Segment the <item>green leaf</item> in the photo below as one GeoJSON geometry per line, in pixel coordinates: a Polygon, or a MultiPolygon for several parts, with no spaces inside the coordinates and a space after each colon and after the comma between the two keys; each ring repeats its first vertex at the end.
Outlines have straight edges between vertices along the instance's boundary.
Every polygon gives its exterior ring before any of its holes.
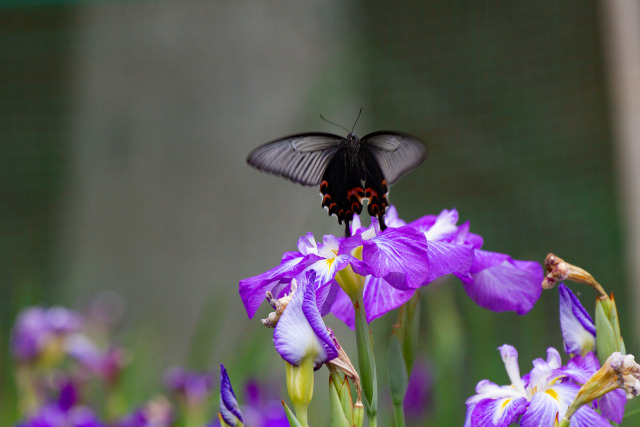
{"type": "Polygon", "coordinates": [[[331,419],[331,427],[350,427],[351,425],[345,415],[343,410],[344,410],[342,402],[338,392],[336,388],[336,382],[330,377],[330,384],[329,391],[330,397],[331,419]]]}
{"type": "Polygon", "coordinates": [[[297,419],[291,410],[286,404],[284,401],[281,401],[283,406],[285,410],[286,415],[289,422],[290,427],[302,427],[302,425],[297,419]]]}

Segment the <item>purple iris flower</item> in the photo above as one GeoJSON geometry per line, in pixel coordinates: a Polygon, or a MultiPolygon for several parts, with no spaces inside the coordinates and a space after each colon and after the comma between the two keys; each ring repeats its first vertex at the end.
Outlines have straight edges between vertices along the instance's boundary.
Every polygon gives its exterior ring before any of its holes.
{"type": "Polygon", "coordinates": [[[385,217],[387,228],[381,233],[376,219],[372,219],[372,226],[363,228],[357,215],[352,222],[352,237],[344,238],[325,236],[322,243],[317,243],[310,232],[298,241],[298,252],[286,252],[279,266],[257,276],[240,281],[240,294],[250,318],[253,317],[268,290],[278,299],[288,292],[292,280],[308,270],[316,270],[315,287],[318,307],[324,316],[329,311],[353,328],[354,323],[353,296],[348,296],[337,284],[335,275],[349,265],[355,273],[365,277],[363,300],[368,322],[409,301],[416,289],[446,274],[454,274],[460,278],[466,291],[473,300],[483,307],[496,311],[510,310],[522,314],[529,311],[540,296],[543,271],[539,263],[514,260],[507,255],[480,250],[483,238],[469,231],[469,223],[457,226],[458,212],[445,210],[438,216],[425,216],[408,225],[398,217],[395,207],[390,206],[385,217]]]}
{"type": "MultiPolygon", "coordinates": [[[[593,356],[586,358],[576,357],[566,366],[561,366],[560,354],[553,348],[547,349],[547,360],[537,359],[533,362],[533,368],[529,374],[521,378],[517,359],[518,355],[516,349],[508,345],[503,345],[500,350],[511,384],[503,386],[499,386],[487,380],[480,381],[476,388],[477,394],[467,400],[467,412],[465,426],[507,426],[513,423],[523,426],[552,426],[556,417],[561,420],[575,398],[581,386],[577,379],[585,375],[589,377],[596,372],[597,360],[593,356]]],[[[618,413],[613,411],[598,413],[592,406],[584,405],[573,415],[571,425],[577,427],[611,426],[607,418],[616,421],[618,413]]]]}
{"type": "MultiPolygon", "coordinates": [[[[481,250],[483,243],[482,237],[469,231],[469,221],[458,227],[458,211],[454,210],[444,210],[438,215],[428,215],[408,224],[426,237],[428,244],[429,276],[422,286],[427,285],[440,276],[451,274],[459,277],[467,294],[480,306],[495,311],[515,311],[519,314],[524,314],[531,310],[541,293],[542,267],[536,262],[515,260],[504,254],[481,250]]],[[[363,298],[368,322],[402,305],[412,297],[415,290],[404,290],[390,284],[383,278],[370,276],[366,279],[363,298]]],[[[352,304],[344,294],[338,294],[331,309],[332,313],[353,328],[354,322],[354,312],[352,304]]],[[[389,228],[404,227],[406,223],[398,217],[396,209],[392,206],[388,210],[384,220],[389,228]]],[[[367,230],[359,229],[359,220],[354,219],[354,229],[363,234],[371,233],[378,229],[377,220],[373,219],[371,227],[367,230]]]]}
{"type": "Polygon", "coordinates": [[[54,307],[47,309],[35,306],[27,308],[20,313],[13,328],[11,339],[11,346],[13,355],[18,361],[27,362],[35,360],[50,345],[57,339],[65,337],[72,333],[79,331],[83,326],[82,318],[77,312],[61,307],[54,307]]]}
{"type": "Polygon", "coordinates": [[[273,339],[276,349],[285,361],[294,366],[299,366],[305,357],[312,357],[316,367],[339,356],[338,351],[334,342],[322,319],[316,303],[316,296],[313,286],[316,276],[315,271],[309,270],[297,283],[292,297],[277,324],[274,331],[273,339]]]}
{"type": "Polygon", "coordinates": [[[219,413],[225,423],[231,427],[235,427],[239,422],[244,423],[242,413],[241,413],[229,378],[223,365],[221,363],[220,380],[220,406],[219,404],[220,411],[219,413]]]}
{"type": "Polygon", "coordinates": [[[596,339],[596,331],[595,324],[587,311],[582,305],[579,300],[571,290],[563,284],[560,284],[558,288],[560,296],[560,321],[564,343],[564,349],[567,354],[584,355],[591,351],[595,351],[596,339]]]}
{"type": "Polygon", "coordinates": [[[199,404],[205,401],[210,395],[215,384],[214,375],[211,373],[203,373],[186,370],[180,367],[174,367],[165,373],[165,383],[168,388],[182,398],[188,404],[199,404]]]}

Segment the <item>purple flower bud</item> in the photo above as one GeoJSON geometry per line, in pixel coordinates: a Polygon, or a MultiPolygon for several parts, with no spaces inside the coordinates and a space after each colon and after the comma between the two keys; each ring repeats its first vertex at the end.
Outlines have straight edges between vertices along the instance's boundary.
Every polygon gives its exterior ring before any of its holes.
{"type": "Polygon", "coordinates": [[[244,422],[242,414],[240,410],[228,376],[226,370],[221,363],[220,380],[220,413],[225,423],[232,427],[234,427],[240,422],[244,422]]]}

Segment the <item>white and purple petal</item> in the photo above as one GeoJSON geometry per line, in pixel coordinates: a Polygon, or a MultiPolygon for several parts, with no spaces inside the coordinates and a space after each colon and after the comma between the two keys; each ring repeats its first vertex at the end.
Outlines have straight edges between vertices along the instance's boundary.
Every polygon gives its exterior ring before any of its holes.
{"type": "Polygon", "coordinates": [[[566,353],[579,355],[584,354],[595,349],[595,339],[596,331],[594,322],[589,314],[572,291],[562,283],[558,288],[560,296],[560,321],[565,351],[566,353]]]}
{"type": "Polygon", "coordinates": [[[579,390],[579,386],[571,383],[561,383],[545,390],[538,390],[532,397],[528,408],[520,422],[520,426],[530,427],[549,426],[553,425],[557,415],[560,421],[579,390]]]}
{"type": "Polygon", "coordinates": [[[514,311],[522,315],[531,310],[541,294],[541,284],[543,276],[542,266],[535,262],[513,260],[508,255],[480,250],[475,250],[473,264],[467,276],[455,274],[461,278],[465,291],[479,306],[495,311],[514,311]]]}
{"type": "Polygon", "coordinates": [[[499,427],[506,427],[516,421],[527,410],[528,400],[524,397],[506,397],[498,399],[484,399],[477,403],[473,409],[470,419],[470,426],[476,426],[499,427]]]}
{"type": "Polygon", "coordinates": [[[525,387],[520,375],[520,371],[518,363],[518,353],[514,346],[505,344],[498,348],[499,350],[512,386],[514,387],[517,392],[524,396],[526,396],[525,387]]]}
{"type": "Polygon", "coordinates": [[[273,338],[276,349],[283,359],[292,365],[299,365],[304,358],[313,355],[316,365],[320,364],[337,357],[337,350],[323,321],[317,306],[315,292],[313,285],[315,277],[315,272],[311,270],[306,273],[304,278],[298,283],[298,287],[279,320],[274,332],[273,338]]]}

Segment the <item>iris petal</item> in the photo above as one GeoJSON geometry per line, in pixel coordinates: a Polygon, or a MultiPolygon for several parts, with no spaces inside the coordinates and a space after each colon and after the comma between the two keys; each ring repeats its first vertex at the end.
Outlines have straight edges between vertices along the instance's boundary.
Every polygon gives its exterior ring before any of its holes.
{"type": "Polygon", "coordinates": [[[560,321],[565,350],[569,354],[582,354],[595,349],[595,336],[596,332],[594,323],[590,316],[579,300],[568,287],[561,283],[558,288],[560,299],[560,321]]]}
{"type": "Polygon", "coordinates": [[[298,284],[298,287],[275,327],[273,339],[276,349],[283,358],[292,365],[299,365],[302,360],[312,354],[316,364],[322,363],[337,357],[337,350],[323,322],[317,307],[313,282],[315,278],[315,272],[310,270],[298,284]]]}
{"type": "Polygon", "coordinates": [[[475,250],[474,261],[468,276],[459,276],[463,282],[464,289],[471,298],[480,306],[494,311],[515,311],[519,314],[525,314],[531,310],[540,296],[543,273],[541,266],[535,262],[513,260],[507,255],[479,250],[475,250]]]}

